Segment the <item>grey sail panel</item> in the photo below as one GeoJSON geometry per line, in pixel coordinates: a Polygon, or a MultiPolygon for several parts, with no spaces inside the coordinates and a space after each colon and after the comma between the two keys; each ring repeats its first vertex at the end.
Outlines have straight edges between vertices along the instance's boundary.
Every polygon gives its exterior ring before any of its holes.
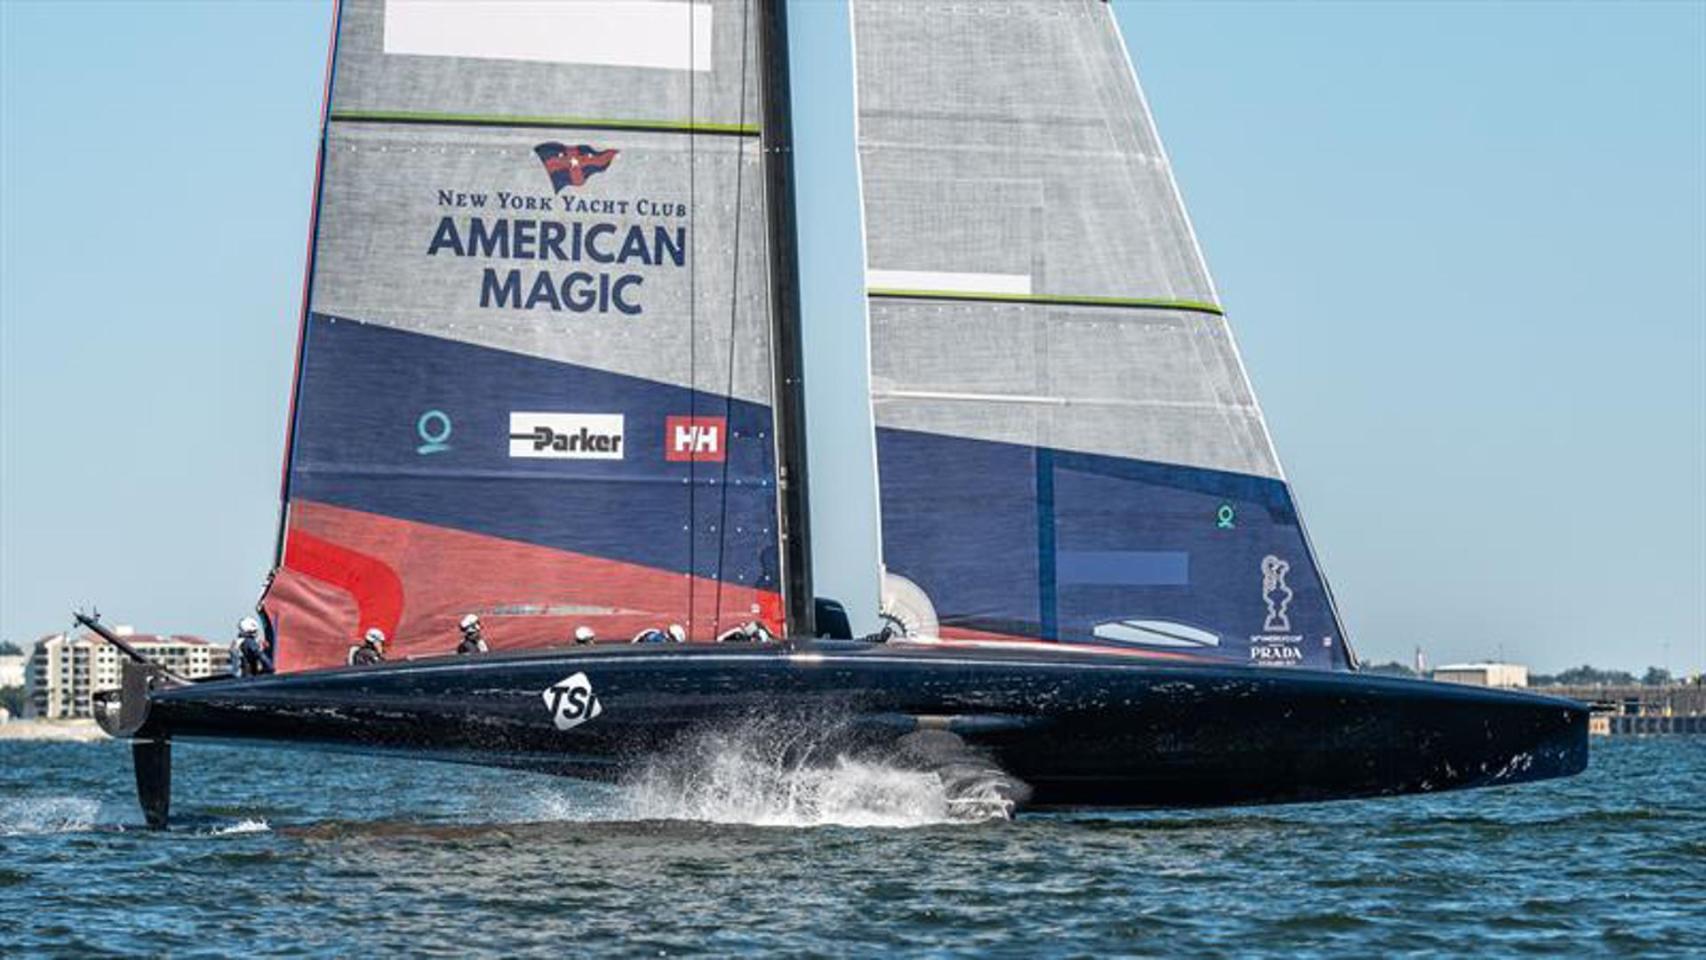
{"type": "Polygon", "coordinates": [[[733,392],[741,398],[766,403],[769,389],[762,177],[756,138],[704,137],[662,132],[574,132],[600,150],[617,151],[607,170],[590,176],[581,189],[554,193],[535,148],[559,136],[552,131],[338,122],[328,134],[320,239],[313,289],[314,311],[715,392],[728,392],[729,350],[738,351],[733,392]],[[564,283],[576,273],[589,277],[564,292],[564,283]]]}
{"type": "Polygon", "coordinates": [[[1106,6],[1093,0],[969,4],[855,0],[860,155],[868,221],[883,228],[869,231],[870,270],[921,270],[1023,277],[1030,294],[1149,298],[1213,303],[1216,297],[1175,191],[1165,155],[1129,71],[1106,6]]]}
{"type": "Polygon", "coordinates": [[[1157,657],[1332,667],[1346,662],[1341,628],[1298,520],[1261,414],[1110,10],[1097,0],[965,3],[852,0],[864,221],[884,564],[912,614],[950,636],[1117,643],[1157,657]]]}
{"type": "Polygon", "coordinates": [[[881,426],[1183,464],[1262,476],[1270,473],[1271,445],[1221,318],[1177,310],[1134,310],[1053,304],[943,300],[924,301],[878,296],[869,305],[873,347],[872,392],[876,422],[881,426]]]}
{"type": "Polygon", "coordinates": [[[574,0],[345,0],[339,11],[290,454],[282,565],[269,594],[285,670],[330,665],[367,625],[393,633],[396,653],[437,653],[454,646],[456,621],[480,614],[494,648],[561,644],[581,625],[610,640],[674,621],[701,640],[744,620],[763,619],[780,632],[764,187],[758,136],[756,25],[748,0],[574,0]]]}

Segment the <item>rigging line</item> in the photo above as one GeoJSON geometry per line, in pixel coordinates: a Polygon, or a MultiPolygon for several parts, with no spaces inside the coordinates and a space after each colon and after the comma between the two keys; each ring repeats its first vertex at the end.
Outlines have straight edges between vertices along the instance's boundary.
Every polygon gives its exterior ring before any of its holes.
{"type": "MultiPolygon", "coordinates": [[[[690,236],[688,346],[688,423],[695,423],[698,388],[696,353],[697,254],[693,249],[699,237],[697,226],[696,177],[697,171],[696,154],[697,134],[690,132],[688,136],[689,170],[689,198],[688,227],[690,236]]],[[[697,462],[690,447],[688,462],[687,614],[685,626],[689,640],[694,636],[696,605],[696,584],[698,577],[696,546],[698,536],[697,497],[697,462]]],[[[689,3],[688,64],[696,63],[695,37],[698,3],[689,3]]],[[[688,75],[688,113],[690,125],[697,122],[696,71],[689,70],[688,75]]]]}
{"type": "MultiPolygon", "coordinates": [[[[722,598],[728,523],[728,464],[732,453],[731,432],[733,389],[738,328],[741,264],[741,226],[743,219],[744,152],[745,144],[737,141],[735,157],[735,218],[732,241],[732,255],[734,267],[730,303],[727,371],[724,395],[725,413],[721,443],[722,463],[719,482],[721,486],[715,604],[713,610],[713,636],[721,633],[722,598]]],[[[748,35],[751,0],[742,5],[742,56],[740,76],[738,117],[742,126],[746,120],[748,54],[751,46],[748,35]]]]}
{"type": "MultiPolygon", "coordinates": [[[[781,455],[777,409],[782,399],[776,388],[775,328],[769,316],[777,307],[771,296],[774,286],[772,280],[775,270],[770,242],[770,232],[767,228],[761,235],[763,273],[765,349],[759,351],[764,363],[763,382],[769,392],[771,415],[770,423],[771,441],[767,448],[771,451],[771,465],[775,481],[772,485],[772,503],[766,514],[767,522],[776,525],[767,548],[775,551],[775,592],[783,594],[781,525],[780,510],[782,506],[781,455]]],[[[766,176],[761,209],[765,217],[769,216],[769,204],[776,200],[769,193],[769,180],[766,176]]],[[[765,164],[767,147],[761,140],[759,150],[760,162],[765,164]]],[[[785,608],[779,625],[785,632],[789,625],[785,608]]],[[[761,554],[759,572],[755,579],[755,587],[765,572],[761,554]]],[[[765,70],[766,66],[761,63],[756,69],[765,70]]]]}

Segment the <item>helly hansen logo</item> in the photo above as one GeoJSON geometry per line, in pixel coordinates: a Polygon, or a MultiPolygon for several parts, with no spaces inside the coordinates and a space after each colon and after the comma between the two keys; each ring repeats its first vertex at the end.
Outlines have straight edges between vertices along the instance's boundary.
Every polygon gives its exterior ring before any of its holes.
{"type": "Polygon", "coordinates": [[[513,458],[532,458],[618,460],[624,459],[624,416],[620,414],[595,414],[512,412],[510,416],[509,437],[509,455],[513,458]]]}
{"type": "Polygon", "coordinates": [[[556,683],[543,692],[543,701],[552,715],[554,724],[559,731],[567,731],[602,714],[602,707],[592,688],[590,681],[584,672],[579,672],[556,683]]]}
{"type": "Polygon", "coordinates": [[[566,187],[581,187],[591,175],[607,170],[619,153],[615,149],[600,150],[588,145],[567,146],[559,142],[548,142],[536,146],[535,151],[549,176],[555,191],[561,193],[566,187]]]}
{"type": "Polygon", "coordinates": [[[666,420],[666,461],[724,462],[725,458],[725,441],[727,433],[726,418],[717,417],[668,416],[666,420]]]}

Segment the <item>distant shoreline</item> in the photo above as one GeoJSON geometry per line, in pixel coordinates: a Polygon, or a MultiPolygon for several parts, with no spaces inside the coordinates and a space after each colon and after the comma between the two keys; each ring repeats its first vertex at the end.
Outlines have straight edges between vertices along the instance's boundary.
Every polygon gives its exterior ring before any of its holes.
{"type": "Polygon", "coordinates": [[[24,719],[0,723],[0,740],[33,741],[90,742],[110,739],[93,720],[52,720],[24,719]]]}

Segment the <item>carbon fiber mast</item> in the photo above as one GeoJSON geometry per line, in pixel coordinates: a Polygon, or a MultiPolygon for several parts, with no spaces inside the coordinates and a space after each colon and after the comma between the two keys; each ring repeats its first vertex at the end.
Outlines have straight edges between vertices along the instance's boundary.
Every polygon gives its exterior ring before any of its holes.
{"type": "Polygon", "coordinates": [[[815,608],[812,578],[803,369],[797,227],[794,188],[786,0],[759,0],[759,50],[762,69],[761,93],[763,122],[761,140],[765,177],[774,388],[779,534],[784,612],[789,635],[816,637],[815,608]]]}

